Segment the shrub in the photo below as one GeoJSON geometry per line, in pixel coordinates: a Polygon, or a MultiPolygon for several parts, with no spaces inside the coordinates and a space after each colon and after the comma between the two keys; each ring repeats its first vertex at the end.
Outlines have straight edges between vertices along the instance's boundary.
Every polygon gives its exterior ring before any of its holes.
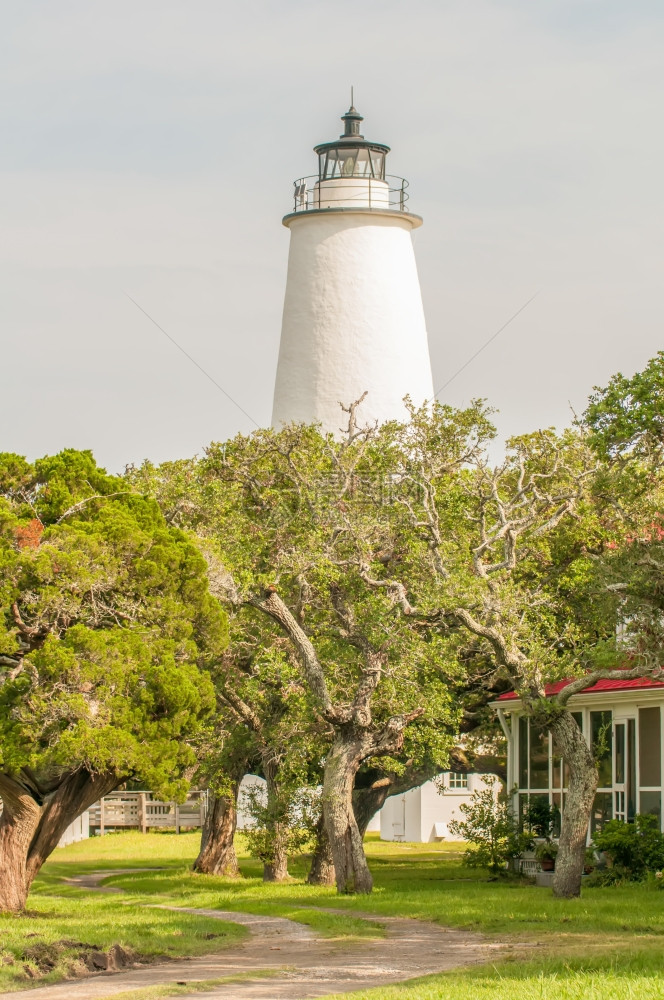
{"type": "Polygon", "coordinates": [[[612,887],[626,884],[627,882],[634,881],[633,877],[623,867],[613,867],[609,868],[602,868],[594,870],[587,878],[584,882],[584,887],[612,887]]]}
{"type": "Polygon", "coordinates": [[[653,872],[664,869],[664,835],[660,832],[658,817],[651,815],[636,815],[633,822],[625,823],[618,820],[611,820],[593,837],[593,846],[595,850],[603,851],[613,868],[624,878],[635,880],[642,879],[647,872],[653,872]]]}
{"type": "Polygon", "coordinates": [[[250,854],[268,866],[274,863],[277,840],[289,856],[307,850],[313,841],[315,824],[320,815],[320,794],[316,789],[304,788],[294,791],[286,791],[273,803],[268,804],[263,789],[256,787],[246,791],[244,805],[253,820],[254,825],[244,831],[250,854]]]}
{"type": "Polygon", "coordinates": [[[469,845],[464,854],[464,861],[468,866],[486,868],[494,875],[504,874],[509,861],[521,855],[523,851],[532,846],[532,835],[528,832],[521,832],[514,814],[504,797],[496,798],[494,789],[497,778],[488,787],[473,794],[470,802],[459,807],[465,819],[452,821],[449,825],[450,831],[468,841],[469,845]]]}

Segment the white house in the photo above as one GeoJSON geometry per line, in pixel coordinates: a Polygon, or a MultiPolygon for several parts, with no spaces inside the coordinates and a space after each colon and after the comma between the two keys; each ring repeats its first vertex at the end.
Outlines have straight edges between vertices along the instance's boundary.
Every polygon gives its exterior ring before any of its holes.
{"type": "MultiPolygon", "coordinates": [[[[476,774],[464,774],[447,772],[434,781],[430,781],[401,795],[389,797],[382,808],[372,819],[367,828],[367,833],[380,832],[381,840],[394,840],[414,842],[429,842],[447,838],[456,839],[449,834],[448,825],[452,819],[463,819],[458,806],[469,802],[473,793],[488,786],[487,776],[476,774]]],[[[248,794],[258,792],[259,800],[265,802],[266,784],[263,778],[249,774],[243,778],[238,799],[238,811],[237,830],[244,830],[252,827],[255,823],[248,807],[248,794]]]]}
{"type": "MultiPolygon", "coordinates": [[[[599,783],[592,814],[589,836],[611,818],[629,821],[636,813],[656,815],[662,825],[662,799],[664,772],[664,745],[662,739],[662,712],[664,708],[664,683],[644,678],[622,680],[601,680],[570,699],[569,706],[589,743],[601,750],[599,762],[599,783]]],[[[530,800],[540,796],[564,812],[569,770],[556,752],[549,732],[536,726],[524,713],[521,701],[514,691],[502,695],[493,703],[508,742],[508,788],[514,789],[514,805],[522,816],[530,800]]],[[[547,687],[547,695],[555,694],[567,682],[563,681],[547,687]]]]}
{"type": "Polygon", "coordinates": [[[464,819],[459,806],[469,803],[474,792],[490,787],[491,776],[474,773],[464,774],[453,772],[446,772],[434,781],[430,781],[403,794],[389,797],[380,812],[380,825],[381,839],[425,843],[445,839],[459,839],[449,832],[449,821],[464,819]]]}

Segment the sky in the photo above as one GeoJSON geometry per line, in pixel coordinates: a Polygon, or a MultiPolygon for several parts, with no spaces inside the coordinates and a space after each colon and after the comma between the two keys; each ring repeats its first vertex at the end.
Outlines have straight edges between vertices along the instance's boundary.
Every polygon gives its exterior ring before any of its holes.
{"type": "Polygon", "coordinates": [[[0,449],[35,458],[67,447],[90,448],[110,472],[147,458],[157,462],[201,453],[206,444],[269,425],[286,274],[289,233],[280,223],[292,204],[292,181],[317,169],[312,146],[338,136],[352,83],[367,137],[392,146],[387,170],[409,179],[412,210],[424,217],[414,235],[438,398],[458,407],[479,396],[495,407],[501,436],[564,424],[616,370],[631,375],[663,346],[664,211],[663,202],[664,5],[654,0],[361,0],[245,0],[240,4],[226,0],[0,0],[0,328],[1,346],[0,449]],[[529,305],[458,375],[460,368],[531,298],[529,305]],[[198,363],[188,361],[156,323],[198,363]]]}

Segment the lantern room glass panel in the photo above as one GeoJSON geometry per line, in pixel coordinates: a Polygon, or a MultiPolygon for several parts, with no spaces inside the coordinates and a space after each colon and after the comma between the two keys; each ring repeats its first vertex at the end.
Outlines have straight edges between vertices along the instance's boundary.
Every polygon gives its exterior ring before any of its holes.
{"type": "Polygon", "coordinates": [[[349,146],[333,147],[319,153],[319,180],[326,180],[343,177],[363,177],[383,180],[385,176],[385,153],[381,151],[376,151],[364,146],[349,146]]]}
{"type": "Polygon", "coordinates": [[[383,180],[385,177],[385,153],[381,151],[371,150],[370,154],[372,163],[373,174],[374,178],[383,180]]]}

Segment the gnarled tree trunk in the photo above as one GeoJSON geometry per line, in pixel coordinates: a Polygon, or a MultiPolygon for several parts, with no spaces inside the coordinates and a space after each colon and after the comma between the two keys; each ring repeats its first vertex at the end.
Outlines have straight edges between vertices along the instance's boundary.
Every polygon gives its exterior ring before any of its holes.
{"type": "Polygon", "coordinates": [[[289,879],[287,850],[288,834],[288,818],[285,814],[283,795],[279,778],[279,766],[273,759],[263,760],[263,768],[265,776],[267,792],[267,811],[268,821],[271,828],[271,860],[264,863],[263,878],[264,882],[281,882],[289,879]]]}
{"type": "Polygon", "coordinates": [[[353,731],[345,727],[338,731],[325,763],[323,787],[323,813],[326,830],[331,846],[338,892],[371,893],[373,886],[373,881],[363,849],[362,839],[354,813],[352,799],[355,777],[360,764],[366,755],[361,740],[353,731]]]}
{"type": "Polygon", "coordinates": [[[230,792],[226,795],[217,795],[209,793],[207,810],[201,834],[201,845],[199,853],[193,865],[193,870],[201,873],[235,878],[239,877],[240,873],[234,846],[234,839],[237,823],[237,801],[240,785],[244,772],[244,766],[241,774],[237,773],[232,776],[230,792]]]}
{"type": "Polygon", "coordinates": [[[28,860],[30,845],[37,829],[41,818],[41,807],[32,797],[17,786],[15,790],[8,786],[8,782],[2,781],[3,810],[0,823],[0,912],[19,912],[24,909],[31,881],[28,875],[28,860]]]}
{"type": "Polygon", "coordinates": [[[50,779],[43,787],[35,776],[23,772],[16,776],[0,775],[0,792],[3,802],[3,812],[0,818],[0,911],[19,912],[24,909],[31,884],[46,860],[55,848],[67,827],[97,799],[113,790],[123,780],[116,775],[93,775],[82,769],[71,774],[64,775],[57,783],[50,779]]]}
{"type": "Polygon", "coordinates": [[[561,831],[553,881],[553,892],[555,896],[570,898],[579,896],[584,865],[586,846],[586,837],[598,780],[597,766],[591,750],[571,713],[564,709],[549,725],[557,749],[568,764],[570,773],[569,790],[565,797],[561,831]]]}
{"type": "MultiPolygon", "coordinates": [[[[375,649],[364,634],[359,631],[338,587],[330,586],[330,597],[350,644],[361,652],[364,661],[351,705],[345,704],[335,706],[332,702],[323,669],[312,642],[272,586],[261,595],[248,602],[277,621],[294,643],[308,684],[318,703],[322,715],[334,729],[334,740],[325,762],[322,801],[325,827],[331,845],[338,891],[344,893],[350,892],[371,893],[373,882],[363,848],[361,835],[353,812],[352,795],[356,774],[362,761],[375,756],[391,755],[400,751],[403,745],[405,727],[423,712],[422,707],[394,716],[378,726],[372,722],[371,699],[385,669],[386,655],[384,650],[375,649]]],[[[404,589],[397,585],[399,598],[406,601],[404,589]]]]}
{"type": "Polygon", "coordinates": [[[314,885],[331,886],[335,884],[335,872],[333,856],[322,813],[316,827],[316,835],[315,846],[312,858],[310,870],[307,877],[307,883],[314,885]]]}

